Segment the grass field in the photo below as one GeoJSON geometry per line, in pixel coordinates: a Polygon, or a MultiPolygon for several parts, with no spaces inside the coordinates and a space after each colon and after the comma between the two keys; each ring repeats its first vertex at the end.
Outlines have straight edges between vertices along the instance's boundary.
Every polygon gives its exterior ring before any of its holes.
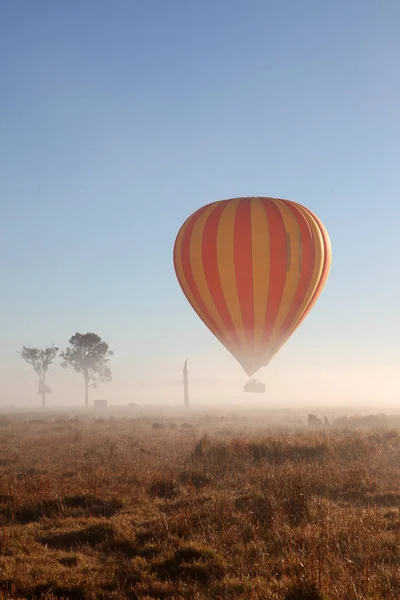
{"type": "Polygon", "coordinates": [[[11,417],[2,421],[0,435],[0,599],[144,599],[353,600],[400,599],[400,431],[392,429],[346,431],[333,428],[325,432],[271,430],[233,416],[224,419],[203,415],[170,418],[154,423],[152,418],[106,418],[39,415],[35,418],[11,417]]]}

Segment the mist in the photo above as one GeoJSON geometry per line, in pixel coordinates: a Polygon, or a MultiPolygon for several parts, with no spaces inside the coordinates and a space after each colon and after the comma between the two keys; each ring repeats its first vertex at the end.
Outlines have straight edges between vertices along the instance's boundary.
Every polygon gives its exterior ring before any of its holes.
{"type": "MultiPolygon", "coordinates": [[[[305,410],[312,407],[322,410],[357,411],[400,412],[400,403],[398,389],[398,372],[395,366],[319,369],[303,366],[299,368],[281,366],[262,369],[256,376],[266,384],[265,394],[244,394],[243,387],[248,378],[234,364],[228,369],[225,361],[220,369],[208,362],[207,356],[189,363],[189,383],[191,405],[195,408],[220,407],[234,406],[244,408],[256,407],[265,410],[280,408],[305,410]]],[[[148,370],[142,368],[140,373],[120,367],[117,355],[112,361],[113,381],[90,391],[91,400],[105,398],[111,406],[125,406],[130,403],[144,405],[171,406],[178,407],[183,404],[182,362],[169,360],[167,365],[148,364],[148,370]]],[[[1,384],[0,407],[5,408],[40,408],[40,399],[37,393],[37,378],[33,370],[21,361],[14,360],[7,365],[3,362],[1,373],[1,384]]],[[[48,396],[48,408],[73,408],[83,405],[83,380],[78,374],[60,369],[56,363],[49,371],[48,380],[53,392],[48,396]]]]}

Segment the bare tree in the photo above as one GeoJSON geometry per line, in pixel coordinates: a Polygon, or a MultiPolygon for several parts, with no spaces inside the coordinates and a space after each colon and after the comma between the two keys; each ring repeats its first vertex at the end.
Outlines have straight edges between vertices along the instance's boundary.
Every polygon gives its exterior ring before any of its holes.
{"type": "Polygon", "coordinates": [[[46,375],[48,370],[58,353],[59,349],[53,345],[52,346],[41,348],[23,346],[22,350],[19,353],[25,362],[33,366],[35,373],[39,376],[38,389],[38,393],[42,398],[42,407],[45,408],[46,404],[46,394],[51,392],[51,388],[46,383],[46,375]]]}
{"type": "Polygon", "coordinates": [[[97,334],[91,333],[82,334],[78,332],[70,338],[68,347],[61,354],[62,361],[61,366],[64,368],[72,368],[78,373],[83,374],[85,385],[85,405],[88,406],[89,387],[96,387],[101,383],[110,382],[112,379],[112,373],[107,363],[108,363],[113,353],[109,348],[108,344],[101,339],[97,334]]]}

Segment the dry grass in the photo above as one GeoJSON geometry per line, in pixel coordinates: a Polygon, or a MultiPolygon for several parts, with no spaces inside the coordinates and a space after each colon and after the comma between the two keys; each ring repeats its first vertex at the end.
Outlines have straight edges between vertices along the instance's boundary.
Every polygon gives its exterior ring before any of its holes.
{"type": "Polygon", "coordinates": [[[241,431],[237,424],[224,421],[222,431],[210,419],[191,423],[163,421],[162,428],[145,419],[47,418],[32,420],[12,419],[0,433],[0,599],[131,599],[322,600],[398,600],[400,596],[400,432],[388,430],[275,433],[271,431],[241,431]]]}

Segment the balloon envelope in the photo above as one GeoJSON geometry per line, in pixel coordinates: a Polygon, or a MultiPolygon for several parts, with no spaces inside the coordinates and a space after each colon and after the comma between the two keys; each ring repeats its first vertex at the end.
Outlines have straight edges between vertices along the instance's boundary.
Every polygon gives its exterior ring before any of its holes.
{"type": "Polygon", "coordinates": [[[300,204],[287,200],[263,197],[247,197],[218,201],[204,206],[192,214],[182,226],[176,238],[174,248],[174,265],[177,278],[185,296],[197,314],[211,331],[239,362],[249,377],[265,365],[266,366],[308,314],[319,296],[328,276],[331,262],[331,248],[328,234],[320,220],[309,210],[300,204]]]}

